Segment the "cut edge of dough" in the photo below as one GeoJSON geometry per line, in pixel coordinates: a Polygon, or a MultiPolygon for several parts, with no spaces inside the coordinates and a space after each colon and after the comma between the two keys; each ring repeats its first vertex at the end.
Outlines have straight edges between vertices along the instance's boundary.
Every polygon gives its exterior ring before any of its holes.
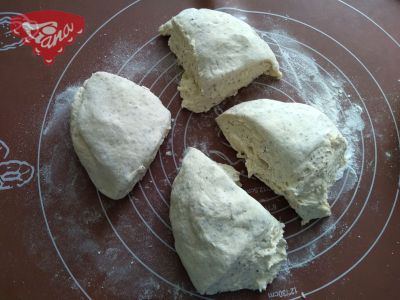
{"type": "MultiPolygon", "coordinates": [[[[206,286],[202,286],[188,273],[197,291],[201,294],[210,295],[222,292],[236,291],[244,289],[257,290],[261,291],[266,289],[267,285],[275,279],[287,257],[286,249],[287,244],[283,236],[283,232],[284,224],[281,223],[274,217],[256,200],[246,193],[243,189],[239,188],[241,193],[254,200],[253,204],[257,207],[260,207],[270,218],[269,226],[267,226],[256,235],[252,237],[252,241],[256,241],[256,247],[246,246],[240,249],[240,253],[236,260],[230,264],[230,267],[215,281],[206,286]],[[243,268],[250,264],[252,269],[247,282],[243,284],[239,282],[230,282],[231,279],[230,272],[237,275],[243,272],[243,268]],[[266,262],[265,264],[260,266],[253,257],[263,256],[266,262]],[[273,239],[261,239],[268,232],[273,232],[273,239]],[[223,280],[227,281],[222,289],[217,287],[223,280]],[[240,266],[236,273],[234,269],[239,265],[240,266]],[[271,256],[275,256],[274,260],[270,261],[271,256]],[[237,263],[241,260],[243,261],[243,265],[237,263]]],[[[227,180],[234,181],[230,174],[232,170],[239,176],[238,172],[230,166],[218,163],[212,160],[198,149],[189,147],[185,152],[184,159],[190,151],[195,151],[201,153],[213,165],[222,171],[225,175],[227,180]],[[226,170],[228,167],[228,173],[226,170]]],[[[175,244],[177,251],[180,249],[183,253],[187,253],[186,247],[181,248],[181,245],[175,244]]],[[[173,200],[174,187],[178,183],[174,181],[173,185],[173,189],[171,193],[171,200],[173,200]]],[[[189,270],[186,265],[186,260],[181,260],[187,271],[189,270]]],[[[182,180],[180,171],[176,179],[182,180]]],[[[185,162],[183,159],[181,170],[185,162]]],[[[172,202],[170,207],[173,208],[172,202]]]]}
{"type": "MultiPolygon", "coordinates": [[[[206,92],[198,84],[199,79],[194,75],[198,74],[196,55],[190,55],[192,60],[196,63],[188,65],[185,63],[191,60],[186,57],[189,53],[195,54],[195,46],[190,43],[190,39],[181,27],[176,21],[176,15],[159,27],[159,31],[162,36],[169,36],[168,45],[177,58],[178,64],[182,66],[184,70],[179,84],[178,89],[182,98],[182,107],[187,109],[196,113],[207,112],[214,106],[219,104],[227,98],[236,95],[240,89],[248,86],[257,78],[262,75],[272,76],[278,79],[282,79],[282,73],[279,68],[279,64],[273,52],[269,49],[272,55],[272,57],[261,62],[258,62],[251,66],[244,67],[240,70],[230,73],[237,73],[227,76],[233,79],[241,78],[241,82],[238,87],[232,88],[228,92],[223,95],[219,95],[215,97],[210,97],[204,94],[206,92]],[[245,73],[249,73],[249,70],[253,70],[253,75],[246,77],[237,76],[238,74],[245,73]],[[182,44],[186,46],[181,48],[175,45],[175,40],[181,40],[182,44]],[[192,52],[182,50],[187,48],[191,48],[192,52]],[[256,73],[253,69],[259,69],[256,73]],[[186,56],[180,53],[186,53],[186,56]]],[[[250,27],[259,38],[263,40],[255,30],[249,25],[242,21],[245,24],[250,27]]],[[[226,82],[227,78],[224,75],[219,81],[226,82]]],[[[268,43],[264,41],[267,45],[269,47],[268,43]]],[[[218,82],[215,85],[221,84],[218,82]]],[[[229,14],[230,16],[235,17],[229,14]]]]}
{"type": "MultiPolygon", "coordinates": [[[[252,145],[247,149],[240,147],[241,142],[246,138],[232,135],[233,130],[229,129],[231,127],[240,126],[247,130],[247,135],[257,133],[257,124],[253,124],[253,121],[245,116],[238,116],[234,109],[232,113],[228,110],[216,118],[216,122],[221,129],[224,135],[232,147],[237,153],[237,157],[245,158],[245,164],[248,171],[248,177],[254,175],[273,190],[277,194],[283,196],[302,219],[301,225],[305,225],[311,220],[331,216],[331,209],[328,200],[328,193],[330,189],[335,181],[337,172],[346,165],[346,161],[341,159],[346,149],[346,144],[344,139],[339,135],[330,136],[329,141],[331,144],[335,144],[342,149],[338,155],[332,158],[331,163],[340,162],[338,168],[332,170],[332,165],[327,166],[327,170],[331,172],[324,175],[329,179],[326,186],[317,194],[313,194],[309,195],[309,200],[314,199],[313,201],[305,201],[297,196],[292,192],[288,191],[286,186],[282,185],[278,182],[271,181],[268,175],[262,174],[265,170],[261,170],[259,166],[264,166],[266,170],[269,167],[267,160],[262,158],[260,154],[254,152],[255,147],[252,145]]],[[[321,146],[313,151],[310,156],[316,155],[325,146],[321,146]]],[[[313,177],[318,178],[318,174],[316,172],[313,177]]],[[[294,188],[298,188],[302,182],[294,188]]]]}

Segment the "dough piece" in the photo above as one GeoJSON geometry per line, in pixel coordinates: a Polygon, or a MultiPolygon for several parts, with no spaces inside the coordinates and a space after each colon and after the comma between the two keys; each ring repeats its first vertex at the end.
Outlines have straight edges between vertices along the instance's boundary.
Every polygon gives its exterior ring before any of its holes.
{"type": "MultiPolygon", "coordinates": [[[[170,218],[175,240],[175,248],[197,291],[202,294],[214,294],[220,292],[244,289],[263,290],[276,276],[282,263],[286,260],[286,243],[283,237],[283,225],[278,221],[258,202],[237,185],[231,176],[233,168],[228,172],[219,164],[210,159],[197,149],[189,148],[183,160],[181,169],[172,186],[170,213],[170,218]]],[[[237,171],[235,176],[237,180],[237,171]]]]}
{"type": "Polygon", "coordinates": [[[105,72],[96,72],[79,88],[72,105],[70,128],[74,148],[81,162],[87,171],[91,179],[100,192],[115,200],[125,197],[143,176],[151,163],[170,128],[171,119],[169,111],[164,107],[159,99],[146,88],[138,85],[127,79],[105,72]]]}
{"type": "Polygon", "coordinates": [[[347,145],[346,141],[336,127],[325,114],[310,106],[298,103],[285,103],[273,100],[261,99],[242,103],[231,108],[219,116],[216,120],[223,133],[231,145],[238,153],[238,157],[245,157],[249,178],[253,174],[271,188],[276,193],[285,197],[302,219],[302,226],[312,219],[328,216],[332,213],[327,198],[328,190],[334,182],[339,169],[343,168],[346,164],[345,153],[347,145]]]}
{"type": "Polygon", "coordinates": [[[227,13],[206,9],[198,9],[190,8],[183,11],[160,27],[159,31],[163,35],[170,35],[168,45],[178,58],[178,63],[183,66],[184,72],[178,89],[183,99],[182,106],[194,112],[205,112],[228,97],[236,94],[239,89],[248,85],[258,76],[265,74],[280,78],[282,76],[275,56],[266,42],[258,36],[254,29],[244,22],[227,13]]]}

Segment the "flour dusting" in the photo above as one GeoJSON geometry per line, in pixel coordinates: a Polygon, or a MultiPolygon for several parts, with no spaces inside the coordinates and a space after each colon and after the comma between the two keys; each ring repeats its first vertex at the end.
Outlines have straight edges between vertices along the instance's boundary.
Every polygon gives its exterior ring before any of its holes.
{"type": "Polygon", "coordinates": [[[307,49],[292,37],[282,31],[274,31],[270,32],[260,32],[261,37],[265,39],[270,45],[274,51],[280,63],[283,74],[283,79],[294,85],[298,99],[296,99],[314,107],[323,112],[332,120],[346,139],[348,143],[346,157],[348,161],[348,165],[339,172],[337,179],[341,178],[345,169],[348,167],[359,173],[359,150],[358,144],[364,125],[362,118],[362,108],[358,105],[352,102],[351,96],[345,91],[346,83],[339,71],[333,73],[325,71],[310,54],[311,50],[307,49]]]}
{"type": "MultiPolygon", "coordinates": [[[[72,86],[55,97],[55,101],[43,132],[43,140],[58,138],[57,143],[51,143],[43,150],[54,155],[42,163],[40,172],[43,179],[46,205],[61,206],[65,209],[49,217],[51,226],[58,228],[59,233],[54,235],[56,239],[65,238],[64,245],[59,241],[61,250],[67,262],[81,266],[87,265],[93,269],[82,270],[82,286],[89,287],[95,283],[98,273],[102,276],[100,288],[117,297],[128,298],[131,292],[139,290],[138,299],[156,299],[164,285],[148,274],[135,282],[131,280],[142,267],[126,253],[113,233],[109,233],[109,226],[97,202],[93,203],[90,199],[79,199],[75,196],[93,188],[90,181],[75,158],[69,136],[69,118],[70,106],[78,87],[72,86]],[[90,229],[95,226],[105,227],[102,240],[93,239],[90,229]],[[67,174],[68,182],[57,181],[58,174],[67,174]],[[73,200],[87,201],[82,203],[73,200]]],[[[348,142],[347,158],[348,168],[337,175],[339,180],[343,173],[347,176],[342,191],[350,191],[357,183],[360,170],[360,139],[364,124],[362,118],[362,108],[352,101],[349,85],[339,71],[326,73],[318,64],[311,51],[302,46],[292,37],[283,31],[259,32],[272,48],[278,59],[284,76],[282,82],[283,89],[295,90],[296,100],[310,105],[324,112],[337,126],[348,142]]],[[[135,251],[143,258],[156,247],[153,237],[140,221],[133,224],[127,210],[117,210],[122,205],[104,201],[104,205],[111,216],[114,209],[115,221],[135,239],[132,247],[139,245],[135,251]]],[[[277,281],[291,281],[291,269],[306,267],[311,263],[313,258],[328,245],[322,239],[311,244],[301,251],[289,255],[289,259],[278,276],[277,281]]],[[[114,73],[128,60],[134,47],[120,42],[105,56],[101,68],[114,73]]],[[[121,75],[138,78],[140,74],[144,74],[149,68],[146,54],[141,53],[127,63],[121,75]]],[[[335,224],[336,220],[332,217],[322,222],[320,229],[324,234],[326,240],[333,239],[337,234],[341,234],[344,229],[335,224]]],[[[219,154],[213,150],[206,134],[202,134],[201,140],[195,140],[189,144],[199,149],[208,155],[219,154]]],[[[165,154],[170,160],[177,154],[172,151],[172,134],[167,141],[165,154]]],[[[168,294],[176,300],[184,296],[179,288],[168,287],[168,294]]],[[[152,212],[144,216],[151,227],[157,220],[152,212]]],[[[206,118],[199,123],[200,129],[211,127],[210,119],[206,118]]],[[[154,268],[158,269],[156,257],[149,257],[148,265],[155,264],[154,268]]],[[[165,179],[158,185],[167,185],[169,180],[165,179]]],[[[330,198],[335,198],[336,189],[330,193],[330,198]]],[[[157,74],[162,70],[161,66],[154,69],[157,74]]],[[[173,174],[167,178],[173,181],[173,174]]]]}
{"type": "MultiPolygon", "coordinates": [[[[41,186],[43,201],[49,224],[58,247],[66,263],[74,272],[78,269],[80,274],[79,283],[85,289],[96,287],[102,294],[123,299],[157,299],[160,293],[168,293],[172,299],[181,299],[182,291],[174,286],[165,285],[142,267],[138,261],[129,255],[110,227],[97,197],[96,191],[86,172],[75,155],[69,131],[70,110],[73,99],[78,87],[73,86],[67,88],[54,98],[54,102],[49,111],[47,120],[43,131],[40,168],[41,186]]],[[[118,215],[117,219],[112,221],[119,231],[130,231],[129,238],[134,241],[131,245],[131,249],[142,259],[148,259],[147,264],[152,268],[158,268],[154,250],[154,238],[142,222],[132,221],[131,214],[134,210],[129,200],[120,202],[112,201],[102,197],[102,202],[106,212],[111,219],[118,215]],[[125,207],[120,211],[115,207],[119,205],[125,207]]],[[[157,220],[154,214],[147,214],[143,212],[142,216],[152,228],[157,220]]],[[[176,254],[169,252],[164,254],[166,262],[164,268],[169,269],[176,263],[168,257],[176,254]]],[[[43,269],[47,270],[52,265],[43,258],[40,262],[43,269]]],[[[41,252],[37,248],[31,247],[34,254],[41,252]]],[[[71,289],[79,288],[71,281],[71,289]]],[[[57,272],[54,276],[55,281],[61,272],[57,272]]]]}
{"type": "Polygon", "coordinates": [[[55,104],[52,110],[49,114],[49,120],[44,128],[43,133],[45,135],[49,134],[49,131],[52,130],[52,131],[56,130],[58,126],[61,122],[63,126],[64,125],[69,122],[69,118],[66,116],[69,116],[72,101],[79,87],[74,86],[70,86],[62,92],[55,97],[55,104]]]}
{"type": "MultiPolygon", "coordinates": [[[[338,172],[336,180],[343,178],[341,182],[337,182],[331,190],[329,195],[330,199],[335,199],[338,194],[350,191],[358,181],[361,157],[360,146],[360,140],[364,126],[362,118],[362,108],[352,100],[351,86],[337,69],[328,72],[316,59],[317,53],[311,54],[312,50],[308,49],[288,34],[282,31],[275,30],[271,32],[259,32],[262,38],[269,44],[276,55],[281,67],[283,75],[283,85],[288,94],[290,89],[297,96],[293,99],[297,102],[303,102],[314,107],[323,112],[332,120],[346,139],[348,144],[346,155],[347,166],[338,172]]],[[[330,244],[338,230],[335,218],[332,215],[329,219],[324,219],[319,229],[318,235],[322,234],[322,238],[313,242],[301,250],[292,252],[288,257],[288,261],[282,268],[277,280],[290,280],[291,270],[304,267],[313,262],[314,257],[330,244]]],[[[332,69],[332,64],[326,62],[332,69]]],[[[305,243],[301,242],[299,246],[305,243]]]]}

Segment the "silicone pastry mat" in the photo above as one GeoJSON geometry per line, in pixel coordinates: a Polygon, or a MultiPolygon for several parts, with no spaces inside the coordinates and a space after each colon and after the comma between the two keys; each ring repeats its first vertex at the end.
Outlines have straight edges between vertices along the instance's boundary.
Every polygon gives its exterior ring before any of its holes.
{"type": "Polygon", "coordinates": [[[400,216],[397,203],[399,189],[399,134],[398,127],[400,84],[400,2],[392,0],[364,1],[186,1],[99,1],[74,2],[34,1],[4,1],[0,4],[1,32],[0,70],[1,88],[0,129],[0,208],[0,299],[189,299],[193,298],[232,299],[294,299],[304,297],[315,299],[397,299],[400,262],[400,216]],[[197,147],[218,162],[229,163],[242,173],[243,187],[285,224],[289,261],[275,281],[263,292],[242,291],[203,297],[196,293],[175,251],[168,215],[170,190],[184,151],[187,146],[197,147]],[[254,178],[247,179],[243,161],[237,159],[213,120],[217,115],[234,104],[257,98],[265,98],[314,104],[336,118],[351,143],[353,158],[351,166],[333,188],[330,197],[332,217],[314,221],[302,227],[295,213],[288,207],[287,203],[254,178]],[[171,111],[174,120],[171,130],[146,176],[124,200],[112,201],[97,193],[73,151],[68,129],[70,99],[77,87],[94,72],[100,70],[116,73],[149,87],[171,111]],[[193,114],[181,107],[177,86],[182,70],[167,47],[167,39],[158,35],[158,26],[187,7],[208,7],[229,13],[244,20],[256,29],[276,54],[284,76],[280,81],[263,76],[206,114],[193,114]],[[48,65],[18,38],[10,36],[8,29],[12,16],[49,9],[53,9],[84,17],[84,30],[48,65]]]}

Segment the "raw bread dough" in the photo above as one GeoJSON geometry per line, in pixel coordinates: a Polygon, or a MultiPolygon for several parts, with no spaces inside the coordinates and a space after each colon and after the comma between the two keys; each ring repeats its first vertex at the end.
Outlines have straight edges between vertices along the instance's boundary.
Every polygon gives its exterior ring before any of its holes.
{"type": "Polygon", "coordinates": [[[263,290],[276,276],[282,263],[286,260],[286,243],[283,237],[283,225],[278,221],[257,201],[249,195],[234,182],[238,177],[238,172],[229,166],[223,167],[210,159],[197,149],[189,148],[183,160],[181,169],[172,186],[170,213],[170,218],[175,240],[175,248],[197,291],[202,294],[214,294],[219,292],[243,289],[263,290]],[[232,180],[231,174],[236,174],[232,180]]]}
{"type": "Polygon", "coordinates": [[[171,119],[170,112],[166,109],[158,98],[146,88],[138,85],[127,79],[105,72],[96,72],[79,88],[72,105],[70,128],[74,148],[81,162],[87,171],[92,181],[99,190],[108,197],[116,200],[124,197],[131,191],[133,187],[144,175],[147,169],[153,160],[163,140],[170,128],[171,119]]]}
{"type": "Polygon", "coordinates": [[[191,8],[182,11],[158,29],[162,35],[170,35],[168,44],[177,57],[179,65],[183,65],[184,71],[179,88],[183,100],[182,106],[194,112],[205,112],[229,96],[235,95],[240,88],[248,85],[257,77],[264,73],[278,78],[282,76],[275,56],[266,42],[258,36],[254,29],[244,22],[227,13],[206,9],[197,9],[191,8]]]}
{"type": "Polygon", "coordinates": [[[339,131],[326,115],[311,106],[298,103],[285,103],[273,100],[261,99],[239,104],[226,111],[216,119],[219,126],[232,147],[238,152],[238,157],[245,157],[249,176],[255,175],[276,193],[285,197],[302,219],[303,226],[312,219],[328,216],[332,213],[327,198],[328,190],[334,182],[338,171],[344,167],[346,163],[345,154],[347,143],[339,131]]]}

